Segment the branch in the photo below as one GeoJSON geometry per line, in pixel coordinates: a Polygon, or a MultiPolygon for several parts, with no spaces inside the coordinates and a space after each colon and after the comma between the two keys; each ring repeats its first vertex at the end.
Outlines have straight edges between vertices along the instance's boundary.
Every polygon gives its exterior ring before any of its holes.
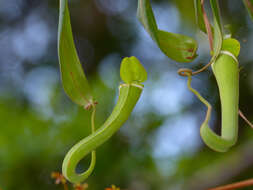
{"type": "Polygon", "coordinates": [[[227,185],[214,188],[208,189],[209,190],[233,190],[244,187],[253,186],[253,179],[248,179],[250,180],[247,180],[231,184],[227,185]]]}

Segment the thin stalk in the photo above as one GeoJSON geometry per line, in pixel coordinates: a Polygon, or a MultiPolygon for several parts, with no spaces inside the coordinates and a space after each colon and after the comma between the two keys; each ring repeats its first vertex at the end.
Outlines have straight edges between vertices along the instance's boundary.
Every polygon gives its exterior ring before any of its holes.
{"type": "Polygon", "coordinates": [[[233,190],[245,187],[253,186],[253,179],[248,179],[250,180],[247,180],[231,184],[227,185],[214,188],[208,189],[209,190],[233,190]]]}
{"type": "Polygon", "coordinates": [[[242,112],[243,111],[239,110],[238,113],[243,120],[252,128],[253,128],[253,125],[242,112]]]}

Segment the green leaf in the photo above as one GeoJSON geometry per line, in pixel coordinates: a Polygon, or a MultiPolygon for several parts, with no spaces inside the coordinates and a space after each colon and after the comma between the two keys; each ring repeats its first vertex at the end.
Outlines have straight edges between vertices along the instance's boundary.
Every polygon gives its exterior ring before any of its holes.
{"type": "Polygon", "coordinates": [[[212,8],[213,20],[214,25],[213,26],[213,55],[212,57],[211,62],[215,62],[216,59],[220,53],[222,47],[223,37],[221,23],[220,11],[218,1],[216,0],[210,0],[211,8],[212,8]]]}
{"type": "Polygon", "coordinates": [[[125,57],[122,61],[120,70],[120,74],[121,78],[124,82],[129,84],[134,82],[141,83],[147,80],[147,73],[145,69],[140,62],[136,57],[132,56],[133,57],[125,57]]]}
{"type": "Polygon", "coordinates": [[[204,20],[203,13],[201,5],[201,0],[194,0],[195,14],[197,24],[200,30],[204,32],[205,34],[206,32],[205,24],[204,20]]]}
{"type": "MultiPolygon", "coordinates": [[[[223,38],[222,29],[220,12],[219,5],[217,0],[210,0],[211,8],[212,8],[213,20],[214,25],[210,27],[212,28],[213,39],[212,43],[213,43],[212,57],[211,62],[215,62],[215,61],[219,54],[221,50],[223,38]]],[[[194,0],[195,9],[195,13],[197,22],[199,29],[206,33],[205,23],[204,18],[204,13],[202,9],[201,0],[194,0]]]]}
{"type": "Polygon", "coordinates": [[[215,23],[216,21],[218,25],[220,30],[222,30],[221,21],[220,10],[218,0],[210,0],[211,8],[212,8],[212,12],[214,19],[215,23]]]}
{"type": "Polygon", "coordinates": [[[253,0],[243,0],[244,3],[247,9],[251,19],[253,20],[253,0]]]}
{"type": "Polygon", "coordinates": [[[78,57],[73,38],[72,32],[69,12],[68,5],[68,0],[60,0],[60,15],[59,19],[58,38],[58,53],[60,65],[62,83],[65,91],[72,101],[79,105],[84,106],[92,102],[93,100],[91,90],[85,75],[83,71],[82,66],[78,57]]]}
{"type": "Polygon", "coordinates": [[[163,31],[158,29],[152,8],[149,0],[138,0],[138,5],[137,16],[140,21],[153,40],[157,43],[162,52],[170,58],[178,62],[190,62],[194,60],[197,55],[196,54],[197,47],[197,43],[194,39],[184,35],[171,33],[169,32],[163,31]]]}

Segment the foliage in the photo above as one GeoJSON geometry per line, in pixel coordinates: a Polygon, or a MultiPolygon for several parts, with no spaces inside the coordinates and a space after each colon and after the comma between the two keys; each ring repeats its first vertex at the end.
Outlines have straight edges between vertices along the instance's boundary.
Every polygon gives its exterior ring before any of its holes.
{"type": "MultiPolygon", "coordinates": [[[[131,116],[122,129],[97,150],[97,164],[94,174],[87,181],[90,189],[103,189],[111,184],[117,184],[124,189],[134,190],[139,189],[149,190],[172,189],[189,189],[200,190],[251,178],[253,163],[251,158],[252,140],[252,130],[240,126],[238,143],[225,154],[219,154],[208,149],[194,134],[198,134],[198,127],[202,121],[204,107],[200,104],[187,91],[185,81],[174,74],[180,66],[159,53],[147,36],[143,32],[135,17],[136,11],[136,1],[114,1],[113,6],[105,6],[102,1],[70,1],[70,8],[73,31],[75,38],[76,50],[79,56],[80,62],[84,62],[85,73],[92,89],[92,96],[98,101],[96,119],[97,126],[101,125],[109,115],[115,102],[118,92],[115,87],[120,83],[120,59],[126,56],[133,55],[139,58],[149,73],[149,78],[146,83],[142,98],[131,116]],[[117,2],[121,3],[120,9],[116,9],[117,2]],[[164,97],[172,103],[169,105],[164,97]],[[189,146],[195,142],[195,147],[189,146]]],[[[85,136],[90,136],[90,112],[75,106],[66,98],[58,79],[58,69],[56,53],[56,29],[58,5],[59,1],[18,1],[14,0],[4,3],[0,8],[0,42],[1,46],[0,69],[0,117],[1,121],[0,148],[0,186],[3,190],[20,189],[62,189],[62,186],[55,186],[50,178],[50,172],[60,170],[63,157],[70,147],[85,136]],[[54,75],[54,83],[47,82],[45,86],[40,85],[43,80],[40,75],[49,80],[54,75]],[[49,40],[47,48],[41,48],[49,40]],[[45,95],[48,89],[50,85],[50,93],[45,95]],[[45,97],[47,97],[49,103],[45,103],[45,97]],[[40,72],[44,69],[51,72],[40,72]],[[26,49],[29,45],[33,49],[26,49]]],[[[220,1],[223,23],[229,23],[232,34],[241,44],[240,65],[240,109],[252,120],[253,106],[251,100],[252,88],[251,24],[241,1],[220,1]]],[[[157,0],[152,2],[154,14],[160,29],[189,35],[197,40],[199,44],[199,56],[195,58],[194,64],[182,64],[193,70],[197,70],[210,60],[210,51],[206,51],[207,36],[195,31],[193,1],[167,1],[157,0]],[[177,15],[171,19],[173,14],[177,15]],[[165,25],[170,27],[164,29],[165,25]]],[[[195,77],[192,84],[205,97],[213,104],[213,111],[210,123],[215,131],[219,128],[221,123],[219,102],[216,81],[209,71],[195,77]]],[[[89,159],[85,158],[78,166],[79,171],[87,166],[89,159]]],[[[228,31],[222,30],[226,36],[228,31]]],[[[208,9],[208,16],[212,11],[208,9]]]]}

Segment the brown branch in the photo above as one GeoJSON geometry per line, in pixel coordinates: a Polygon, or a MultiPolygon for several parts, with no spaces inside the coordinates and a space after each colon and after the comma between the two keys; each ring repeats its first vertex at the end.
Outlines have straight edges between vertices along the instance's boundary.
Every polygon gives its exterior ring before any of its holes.
{"type": "MultiPolygon", "coordinates": [[[[209,188],[217,186],[217,184],[224,184],[237,176],[241,174],[253,165],[252,149],[253,145],[253,140],[251,139],[247,141],[239,146],[236,147],[234,151],[230,151],[224,155],[218,158],[214,159],[216,161],[211,162],[207,165],[199,169],[192,173],[190,178],[184,182],[184,185],[182,189],[193,190],[208,190],[209,188]]],[[[212,160],[212,157],[207,159],[212,160]]]]}
{"type": "Polygon", "coordinates": [[[219,187],[208,189],[209,190],[233,190],[244,187],[253,186],[253,179],[248,179],[250,180],[247,180],[231,184],[219,187]]]}
{"type": "Polygon", "coordinates": [[[238,113],[243,120],[252,128],[253,128],[253,125],[246,117],[242,112],[243,111],[239,110],[238,113]]]}

